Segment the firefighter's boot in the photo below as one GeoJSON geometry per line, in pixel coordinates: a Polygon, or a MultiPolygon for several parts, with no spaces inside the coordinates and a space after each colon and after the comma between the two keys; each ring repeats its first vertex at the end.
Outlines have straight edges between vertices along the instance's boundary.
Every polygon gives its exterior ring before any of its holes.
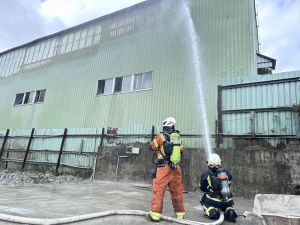
{"type": "Polygon", "coordinates": [[[232,208],[228,208],[230,209],[226,208],[228,209],[226,210],[224,215],[225,219],[226,219],[231,222],[236,222],[237,215],[234,209],[232,208]]]}
{"type": "Polygon", "coordinates": [[[220,215],[219,211],[216,209],[214,208],[209,211],[209,216],[208,214],[209,219],[215,220],[219,219],[220,215]]]}

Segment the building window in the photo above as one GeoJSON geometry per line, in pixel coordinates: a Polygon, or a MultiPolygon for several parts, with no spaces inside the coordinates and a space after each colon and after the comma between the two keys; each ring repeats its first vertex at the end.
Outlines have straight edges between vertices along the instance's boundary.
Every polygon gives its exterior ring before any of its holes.
{"type": "Polygon", "coordinates": [[[131,75],[129,76],[119,77],[115,78],[114,93],[122,92],[126,92],[131,91],[132,76],[131,75]]]}
{"type": "Polygon", "coordinates": [[[135,74],[134,77],[134,81],[133,90],[139,90],[148,89],[152,88],[152,72],[147,72],[145,73],[135,74]]]}
{"type": "Polygon", "coordinates": [[[122,88],[122,92],[126,92],[131,91],[132,77],[133,76],[125,76],[123,77],[122,88]]]}
{"type": "Polygon", "coordinates": [[[97,95],[110,94],[112,93],[113,87],[113,83],[114,79],[108,79],[106,80],[99,80],[98,83],[97,95]]]}
{"type": "Polygon", "coordinates": [[[19,93],[21,94],[16,94],[14,105],[19,105],[23,104],[24,93],[19,93]]]}
{"type": "Polygon", "coordinates": [[[44,90],[37,90],[36,93],[34,103],[40,103],[44,101],[46,89],[42,89],[44,90]]]}
{"type": "Polygon", "coordinates": [[[25,99],[23,104],[28,104],[33,103],[34,96],[35,92],[33,91],[31,92],[26,92],[25,95],[25,99]]]}
{"type": "Polygon", "coordinates": [[[42,90],[33,91],[22,93],[16,94],[15,100],[14,103],[15,107],[17,105],[22,105],[35,103],[39,103],[44,102],[45,95],[46,91],[46,89],[44,89],[42,90]]]}
{"type": "Polygon", "coordinates": [[[274,70],[276,66],[276,60],[267,56],[263,55],[259,53],[257,53],[257,59],[256,57],[257,63],[257,72],[259,75],[272,74],[272,70],[274,70]]]}
{"type": "Polygon", "coordinates": [[[151,72],[147,72],[145,73],[133,74],[133,75],[118,77],[111,79],[102,80],[98,80],[98,84],[97,95],[111,94],[116,93],[121,93],[140,90],[147,90],[152,88],[153,73],[151,72]]]}
{"type": "Polygon", "coordinates": [[[114,93],[116,93],[121,92],[122,88],[123,77],[119,77],[115,78],[115,80],[114,93]]]}

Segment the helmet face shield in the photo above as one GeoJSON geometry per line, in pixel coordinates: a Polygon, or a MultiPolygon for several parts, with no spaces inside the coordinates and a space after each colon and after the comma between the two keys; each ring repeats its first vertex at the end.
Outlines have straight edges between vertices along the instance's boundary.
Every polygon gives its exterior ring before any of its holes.
{"type": "Polygon", "coordinates": [[[170,126],[172,127],[166,126],[163,127],[163,132],[170,134],[174,132],[175,132],[175,126],[170,126]]]}
{"type": "Polygon", "coordinates": [[[222,166],[219,164],[208,164],[208,167],[211,168],[220,168],[222,166]]]}

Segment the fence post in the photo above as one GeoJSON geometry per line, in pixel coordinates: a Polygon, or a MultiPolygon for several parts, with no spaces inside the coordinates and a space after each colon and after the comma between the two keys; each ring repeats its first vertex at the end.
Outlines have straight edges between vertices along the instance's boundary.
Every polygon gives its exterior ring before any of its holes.
{"type": "Polygon", "coordinates": [[[220,146],[220,142],[218,134],[218,120],[215,120],[215,143],[217,144],[217,148],[221,147],[220,146]]]}
{"type": "Polygon", "coordinates": [[[58,175],[58,171],[60,164],[61,157],[65,141],[65,140],[67,136],[67,127],[66,129],[65,127],[64,132],[62,139],[60,148],[59,155],[56,167],[56,175],[58,175]]]}
{"type": "Polygon", "coordinates": [[[102,150],[103,144],[105,132],[105,128],[102,128],[101,136],[99,148],[98,146],[98,155],[102,150]]]}
{"type": "Polygon", "coordinates": [[[5,146],[7,140],[9,135],[10,129],[7,129],[4,139],[2,145],[0,155],[0,161],[1,159],[1,158],[3,154],[5,146]]]}
{"type": "Polygon", "coordinates": [[[255,111],[250,111],[250,119],[251,133],[251,137],[254,138],[255,138],[255,121],[256,123],[255,115],[255,111]]]}
{"type": "Polygon", "coordinates": [[[150,142],[154,139],[155,133],[155,128],[156,127],[152,126],[151,134],[151,138],[150,142]]]}
{"type": "Polygon", "coordinates": [[[218,147],[219,145],[219,144],[223,142],[222,137],[223,132],[222,119],[222,86],[220,85],[218,85],[217,92],[217,117],[218,117],[217,121],[217,125],[216,130],[217,128],[216,135],[216,141],[218,147]]]}
{"type": "Polygon", "coordinates": [[[97,154],[96,152],[95,160],[94,164],[93,173],[91,177],[91,179],[94,179],[97,166],[98,156],[102,150],[103,146],[104,137],[105,135],[105,128],[102,128],[100,143],[98,149],[97,154]]]}
{"type": "Polygon", "coordinates": [[[32,128],[31,134],[29,138],[28,144],[26,150],[26,151],[23,162],[22,167],[22,171],[24,170],[27,158],[30,148],[30,147],[33,137],[35,129],[36,128],[32,128]]]}
{"type": "Polygon", "coordinates": [[[296,138],[300,140],[300,112],[299,110],[296,114],[295,127],[296,134],[296,138]]]}

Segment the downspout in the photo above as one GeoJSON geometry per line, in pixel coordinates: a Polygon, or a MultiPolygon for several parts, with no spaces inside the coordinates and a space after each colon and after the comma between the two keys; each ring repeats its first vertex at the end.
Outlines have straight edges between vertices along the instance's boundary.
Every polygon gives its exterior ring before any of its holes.
{"type": "Polygon", "coordinates": [[[116,164],[116,169],[115,182],[117,182],[118,171],[120,158],[128,158],[128,156],[118,156],[117,165],[116,164]]]}

